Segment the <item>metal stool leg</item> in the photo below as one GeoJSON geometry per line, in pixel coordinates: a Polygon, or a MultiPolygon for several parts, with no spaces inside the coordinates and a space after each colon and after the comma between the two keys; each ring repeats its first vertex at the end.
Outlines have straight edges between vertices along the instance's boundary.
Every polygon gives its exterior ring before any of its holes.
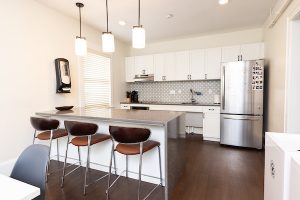
{"type": "Polygon", "coordinates": [[[78,146],[77,146],[78,151],[78,155],[79,161],[80,166],[82,166],[81,157],[80,151],[80,147],[78,146]]]}
{"type": "Polygon", "coordinates": [[[163,185],[162,180],[162,173],[161,160],[161,153],[160,146],[158,146],[159,162],[160,174],[160,184],[163,185]]]}
{"type": "Polygon", "coordinates": [[[56,139],[57,143],[57,161],[61,161],[59,159],[59,142],[58,138],[56,139]]]}
{"type": "Polygon", "coordinates": [[[143,143],[140,143],[140,154],[139,169],[139,176],[138,191],[138,200],[140,200],[140,193],[141,181],[141,177],[142,163],[143,148],[143,143]]]}
{"type": "Polygon", "coordinates": [[[50,165],[51,154],[52,142],[53,130],[51,130],[50,142],[49,147],[48,162],[46,170],[46,182],[48,182],[48,178],[50,165]]]}
{"type": "Polygon", "coordinates": [[[33,145],[35,143],[36,133],[37,131],[35,129],[33,139],[33,145]]]}
{"type": "Polygon", "coordinates": [[[91,137],[89,134],[88,139],[88,145],[87,160],[85,174],[84,185],[84,189],[83,194],[86,195],[87,179],[87,173],[90,166],[90,147],[91,141],[91,137]]]}
{"type": "Polygon", "coordinates": [[[113,151],[114,167],[115,171],[115,175],[117,175],[117,171],[116,162],[115,151],[113,151]]]}
{"type": "Polygon", "coordinates": [[[128,178],[128,155],[126,155],[126,178],[128,178]]]}
{"type": "Polygon", "coordinates": [[[62,188],[64,185],[64,181],[65,173],[66,163],[68,151],[69,141],[70,137],[69,139],[69,134],[68,136],[67,143],[65,155],[64,163],[63,172],[61,186],[62,188]]]}
{"type": "Polygon", "coordinates": [[[109,169],[108,182],[108,186],[106,191],[106,195],[107,199],[106,197],[107,200],[109,199],[109,190],[110,186],[111,174],[112,162],[112,158],[114,154],[114,142],[112,142],[112,146],[111,155],[109,169]]]}

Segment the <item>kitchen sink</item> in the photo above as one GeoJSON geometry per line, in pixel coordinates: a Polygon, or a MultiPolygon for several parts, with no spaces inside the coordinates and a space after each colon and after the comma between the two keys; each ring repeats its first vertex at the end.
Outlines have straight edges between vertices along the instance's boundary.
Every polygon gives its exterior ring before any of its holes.
{"type": "Polygon", "coordinates": [[[182,104],[195,105],[200,104],[196,102],[182,102],[184,103],[180,103],[182,104]]]}

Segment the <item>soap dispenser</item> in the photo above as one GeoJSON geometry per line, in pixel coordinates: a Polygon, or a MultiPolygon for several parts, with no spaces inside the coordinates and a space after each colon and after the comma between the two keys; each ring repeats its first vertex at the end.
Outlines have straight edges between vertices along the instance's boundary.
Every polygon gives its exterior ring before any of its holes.
{"type": "Polygon", "coordinates": [[[56,89],[56,93],[70,93],[71,87],[71,79],[70,75],[69,62],[67,59],[63,58],[58,58],[56,59],[55,60],[56,78],[57,85],[56,89]]]}

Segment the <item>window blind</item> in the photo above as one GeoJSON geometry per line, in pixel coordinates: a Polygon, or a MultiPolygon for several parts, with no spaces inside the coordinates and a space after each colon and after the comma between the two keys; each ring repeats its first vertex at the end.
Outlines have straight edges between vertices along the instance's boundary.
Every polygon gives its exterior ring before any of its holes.
{"type": "Polygon", "coordinates": [[[111,59],[94,53],[88,52],[86,57],[83,58],[83,65],[81,69],[82,83],[81,94],[81,98],[82,104],[86,107],[106,107],[111,106],[111,59]]]}

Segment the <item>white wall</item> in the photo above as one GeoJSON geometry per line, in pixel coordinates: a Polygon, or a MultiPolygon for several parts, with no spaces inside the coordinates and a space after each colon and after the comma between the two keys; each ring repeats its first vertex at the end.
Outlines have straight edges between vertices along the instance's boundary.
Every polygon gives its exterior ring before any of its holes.
{"type": "Polygon", "coordinates": [[[132,49],[131,47],[130,54],[131,56],[149,54],[157,53],[170,52],[186,50],[204,48],[209,48],[225,46],[236,45],[251,43],[262,42],[263,40],[263,29],[257,28],[259,29],[252,29],[237,31],[223,33],[206,35],[196,36],[184,38],[158,42],[152,43],[146,43],[146,49],[132,49]]]}
{"type": "MultiPolygon", "coordinates": [[[[17,157],[24,148],[31,144],[33,130],[30,124],[29,117],[38,111],[54,109],[55,106],[64,105],[78,105],[77,62],[77,58],[74,53],[74,41],[75,37],[78,33],[78,20],[63,15],[32,0],[10,0],[2,3],[0,9],[1,26],[0,41],[0,53],[1,57],[0,62],[0,108],[1,112],[0,129],[0,163],[7,160],[17,157]],[[54,64],[54,58],[63,57],[69,59],[72,79],[72,90],[71,94],[55,94],[56,82],[54,64]]],[[[112,57],[113,71],[116,76],[113,83],[114,97],[114,103],[120,102],[124,87],[124,77],[122,76],[124,68],[124,55],[127,50],[127,46],[117,40],[116,48],[117,52],[112,57]]],[[[101,37],[101,32],[87,26],[83,26],[83,36],[87,37],[88,48],[100,51],[101,47],[100,39],[101,37]]]]}
{"type": "Polygon", "coordinates": [[[288,8],[280,18],[273,28],[269,28],[267,23],[264,29],[265,55],[268,67],[267,70],[267,92],[266,96],[268,100],[266,107],[267,109],[266,115],[267,117],[267,131],[274,132],[284,132],[285,105],[285,101],[286,73],[287,64],[286,66],[287,42],[287,21],[289,15],[294,12],[296,8],[300,6],[300,0],[294,0],[288,8]]]}

